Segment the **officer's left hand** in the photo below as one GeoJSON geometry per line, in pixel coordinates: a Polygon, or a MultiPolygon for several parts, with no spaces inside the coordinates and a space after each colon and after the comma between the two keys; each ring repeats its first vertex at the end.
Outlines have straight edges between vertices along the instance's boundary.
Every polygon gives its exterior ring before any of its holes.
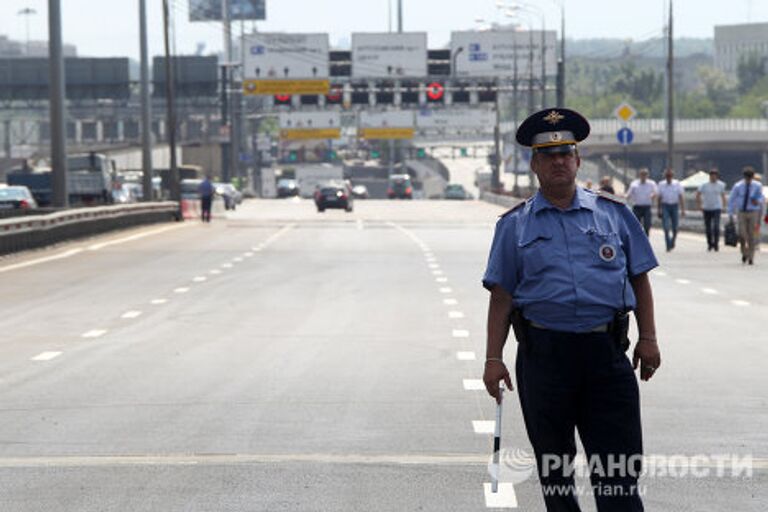
{"type": "Polygon", "coordinates": [[[661,364],[660,350],[656,341],[644,340],[639,340],[635,347],[633,355],[633,368],[638,369],[638,362],[640,365],[640,379],[647,382],[655,373],[661,364]]]}

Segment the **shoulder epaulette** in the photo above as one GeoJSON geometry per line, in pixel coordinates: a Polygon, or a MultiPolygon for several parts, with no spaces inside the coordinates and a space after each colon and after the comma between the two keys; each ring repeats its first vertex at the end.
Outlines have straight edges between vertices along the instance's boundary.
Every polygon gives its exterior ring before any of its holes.
{"type": "Polygon", "coordinates": [[[503,218],[515,211],[525,206],[530,200],[529,198],[529,200],[521,201],[516,205],[501,215],[500,216],[499,218],[503,218]]]}
{"type": "Polygon", "coordinates": [[[613,194],[607,192],[602,190],[597,192],[598,197],[614,202],[619,204],[626,205],[626,200],[613,194]]]}

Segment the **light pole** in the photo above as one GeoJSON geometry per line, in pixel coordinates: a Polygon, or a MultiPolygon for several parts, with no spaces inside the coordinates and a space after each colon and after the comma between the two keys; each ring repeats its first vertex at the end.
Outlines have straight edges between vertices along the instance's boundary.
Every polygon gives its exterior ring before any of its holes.
{"type": "Polygon", "coordinates": [[[38,13],[34,8],[27,7],[18,11],[18,15],[25,17],[26,33],[26,56],[29,57],[30,55],[30,17],[38,13]]]}

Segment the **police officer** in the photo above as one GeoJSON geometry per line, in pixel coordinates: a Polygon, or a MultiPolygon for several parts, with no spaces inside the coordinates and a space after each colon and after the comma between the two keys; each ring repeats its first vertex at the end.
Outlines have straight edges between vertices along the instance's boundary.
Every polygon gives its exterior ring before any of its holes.
{"type": "Polygon", "coordinates": [[[527,433],[534,450],[547,511],[580,511],[572,474],[567,471],[576,453],[575,430],[579,432],[590,465],[593,490],[599,512],[644,510],[636,483],[643,457],[638,384],[633,372],[640,364],[640,379],[649,380],[661,363],[656,336],[652,292],[647,273],[658,265],[643,229],[628,207],[612,195],[576,187],[575,180],[580,161],[576,144],[589,136],[589,123],[575,111],[557,108],[534,113],[520,125],[515,138],[521,145],[533,148],[531,166],[540,183],[540,189],[532,198],[503,215],[497,224],[483,284],[490,291],[484,383],[490,395],[498,400],[500,380],[512,390],[511,379],[501,354],[512,323],[517,341],[516,380],[527,433]],[[639,333],[632,364],[626,356],[629,311],[633,309],[639,333]]]}

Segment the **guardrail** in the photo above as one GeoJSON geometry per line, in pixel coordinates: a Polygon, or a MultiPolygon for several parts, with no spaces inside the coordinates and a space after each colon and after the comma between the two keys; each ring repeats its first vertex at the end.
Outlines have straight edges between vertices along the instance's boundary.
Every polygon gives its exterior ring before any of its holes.
{"type": "Polygon", "coordinates": [[[113,230],[146,224],[176,220],[179,211],[178,202],[159,202],[114,206],[94,207],[65,210],[45,215],[36,215],[4,219],[0,219],[0,255],[51,245],[66,240],[90,236],[113,230]]]}

